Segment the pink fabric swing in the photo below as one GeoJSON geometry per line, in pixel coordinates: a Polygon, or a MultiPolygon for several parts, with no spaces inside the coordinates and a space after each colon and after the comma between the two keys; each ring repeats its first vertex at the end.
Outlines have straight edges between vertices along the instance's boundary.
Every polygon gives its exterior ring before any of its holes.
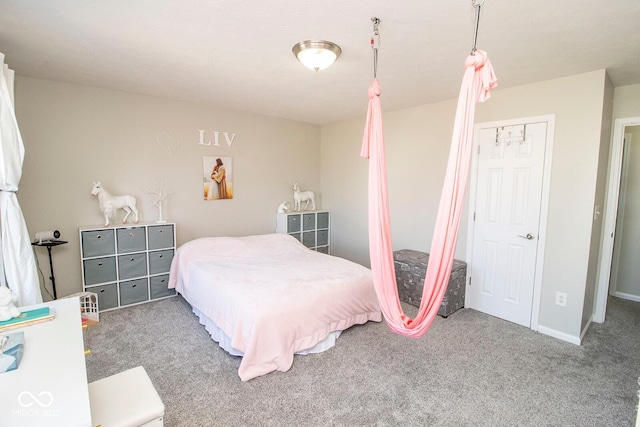
{"type": "Polygon", "coordinates": [[[376,292],[387,324],[396,333],[409,337],[418,338],[425,334],[436,316],[446,290],[453,262],[469,169],[476,102],[483,102],[490,97],[490,90],[496,86],[496,77],[486,53],[476,49],[465,61],[465,71],[459,96],[448,163],[427,268],[421,305],[415,318],[411,319],[404,314],[399,300],[394,267],[390,223],[382,115],[380,99],[381,89],[375,77],[369,87],[369,103],[361,153],[362,157],[369,158],[369,237],[371,265],[376,292]]]}

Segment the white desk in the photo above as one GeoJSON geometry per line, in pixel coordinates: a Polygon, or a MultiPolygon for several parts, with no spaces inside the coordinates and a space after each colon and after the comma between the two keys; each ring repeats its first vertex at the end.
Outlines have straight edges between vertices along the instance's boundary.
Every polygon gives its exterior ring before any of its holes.
{"type": "Polygon", "coordinates": [[[55,309],[56,317],[50,321],[9,331],[7,333],[23,331],[25,336],[24,353],[21,363],[17,370],[0,374],[0,427],[44,427],[91,427],[91,419],[79,298],[75,297],[22,308],[22,310],[48,305],[55,309]]]}

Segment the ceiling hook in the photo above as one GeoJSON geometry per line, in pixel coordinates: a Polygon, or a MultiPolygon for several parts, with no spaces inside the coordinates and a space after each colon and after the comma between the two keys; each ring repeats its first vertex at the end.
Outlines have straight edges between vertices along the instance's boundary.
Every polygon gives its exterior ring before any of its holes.
{"type": "Polygon", "coordinates": [[[380,22],[380,19],[376,17],[372,17],[371,20],[373,23],[373,34],[370,40],[371,47],[373,51],[373,75],[376,79],[377,75],[378,49],[380,44],[380,37],[378,29],[378,26],[380,22]]]}
{"type": "Polygon", "coordinates": [[[380,24],[380,19],[376,17],[372,17],[371,20],[373,23],[373,31],[375,36],[379,35],[378,28],[379,22],[380,24]]]}
{"type": "Polygon", "coordinates": [[[380,37],[379,33],[378,26],[380,22],[380,19],[376,17],[372,17],[371,20],[373,23],[373,34],[371,38],[371,47],[376,50],[379,46],[380,42],[380,37]]]}
{"type": "Polygon", "coordinates": [[[477,46],[478,31],[479,27],[480,15],[481,6],[482,6],[485,0],[471,0],[472,5],[475,9],[475,26],[474,33],[473,46],[470,55],[474,55],[477,50],[476,46],[477,46]]]}

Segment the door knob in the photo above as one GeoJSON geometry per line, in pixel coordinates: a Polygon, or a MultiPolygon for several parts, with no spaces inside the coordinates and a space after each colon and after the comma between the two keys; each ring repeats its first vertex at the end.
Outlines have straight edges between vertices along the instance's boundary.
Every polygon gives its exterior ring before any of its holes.
{"type": "Polygon", "coordinates": [[[528,239],[526,240],[531,240],[535,237],[530,233],[525,234],[527,235],[519,235],[519,237],[522,237],[528,239]]]}

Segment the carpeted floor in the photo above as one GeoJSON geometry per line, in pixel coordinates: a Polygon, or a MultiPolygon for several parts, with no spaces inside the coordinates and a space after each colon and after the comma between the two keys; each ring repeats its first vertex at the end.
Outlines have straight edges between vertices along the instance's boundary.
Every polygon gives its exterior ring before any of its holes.
{"type": "MultiPolygon", "coordinates": [[[[320,354],[296,357],[289,372],[277,372],[243,383],[237,375],[239,358],[228,355],[213,342],[181,296],[100,314],[100,324],[88,329],[85,334],[86,346],[93,352],[86,358],[89,382],[141,365],[145,367],[165,405],[165,426],[531,426],[630,426],[634,424],[640,366],[640,303],[610,298],[606,323],[591,325],[582,346],[573,345],[469,309],[460,310],[446,319],[438,317],[427,334],[421,339],[406,338],[393,334],[384,323],[371,323],[346,330],[332,349],[320,354]]],[[[411,316],[413,307],[405,306],[411,316]]]]}

